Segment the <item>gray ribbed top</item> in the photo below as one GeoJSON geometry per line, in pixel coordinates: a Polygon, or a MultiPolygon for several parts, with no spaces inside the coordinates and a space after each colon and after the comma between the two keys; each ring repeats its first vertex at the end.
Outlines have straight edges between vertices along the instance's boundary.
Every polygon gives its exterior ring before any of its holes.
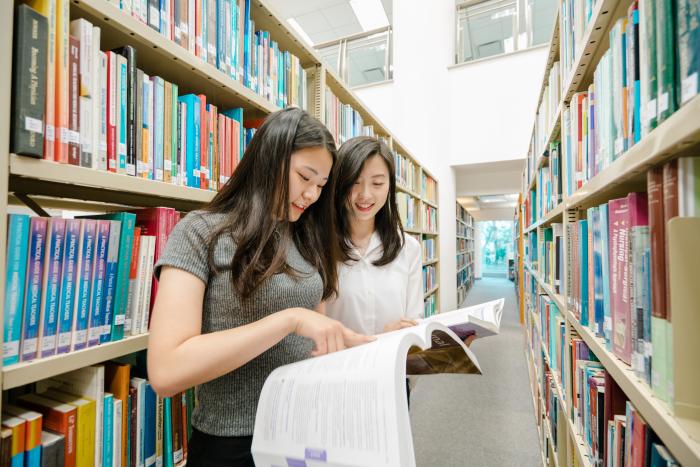
{"type": "MultiPolygon", "coordinates": [[[[285,274],[278,274],[265,281],[248,300],[243,301],[231,285],[229,270],[213,276],[210,272],[207,261],[207,241],[215,226],[224,220],[224,215],[198,211],[190,213],[177,224],[170,235],[165,250],[156,264],[156,276],[160,271],[160,266],[171,266],[187,271],[201,279],[206,285],[202,318],[202,334],[229,329],[254,322],[283,309],[293,307],[315,308],[322,298],[323,286],[321,277],[317,270],[303,259],[293,243],[287,252],[287,264],[303,274],[299,279],[285,274]]],[[[198,389],[198,404],[193,413],[193,426],[205,433],[220,436],[248,436],[253,434],[255,416],[259,397],[266,377],[277,367],[307,358],[312,347],[312,340],[290,334],[273,347],[245,365],[221,377],[201,385],[198,389]]],[[[230,264],[236,246],[230,236],[221,236],[215,248],[214,257],[217,267],[230,264]]]]}

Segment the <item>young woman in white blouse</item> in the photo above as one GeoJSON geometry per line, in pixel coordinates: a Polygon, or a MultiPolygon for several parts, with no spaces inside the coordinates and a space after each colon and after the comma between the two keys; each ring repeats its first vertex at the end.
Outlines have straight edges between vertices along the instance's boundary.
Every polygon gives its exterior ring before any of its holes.
{"type": "Polygon", "coordinates": [[[404,233],[396,204],[396,183],[394,158],[389,149],[382,141],[368,137],[356,137],[345,142],[338,151],[338,159],[333,169],[335,184],[335,204],[338,237],[340,244],[340,262],[338,268],[338,294],[324,305],[327,316],[337,320],[356,332],[368,335],[377,334],[415,325],[423,310],[421,246],[417,240],[404,233]]]}

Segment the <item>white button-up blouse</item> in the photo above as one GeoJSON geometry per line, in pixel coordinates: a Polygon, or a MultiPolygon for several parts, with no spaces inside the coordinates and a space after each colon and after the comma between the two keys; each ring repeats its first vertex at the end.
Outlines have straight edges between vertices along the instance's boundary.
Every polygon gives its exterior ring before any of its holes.
{"type": "Polygon", "coordinates": [[[353,254],[360,260],[339,265],[338,276],[339,283],[338,296],[326,303],[326,315],[340,321],[347,327],[359,333],[370,335],[384,332],[384,326],[403,318],[416,319],[421,317],[423,313],[422,262],[421,247],[418,240],[406,234],[404,245],[395,259],[389,264],[379,267],[371,264],[381,257],[383,249],[379,235],[376,230],[372,235],[365,254],[361,256],[356,249],[353,254]]]}

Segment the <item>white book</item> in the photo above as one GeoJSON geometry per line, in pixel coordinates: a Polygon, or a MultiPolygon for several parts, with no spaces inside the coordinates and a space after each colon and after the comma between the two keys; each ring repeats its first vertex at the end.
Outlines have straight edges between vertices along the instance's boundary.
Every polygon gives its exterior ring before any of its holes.
{"type": "MultiPolygon", "coordinates": [[[[146,164],[144,168],[146,170],[147,178],[152,178],[155,153],[154,145],[155,139],[155,127],[154,123],[155,119],[154,110],[154,95],[155,89],[153,80],[148,76],[148,83],[144,82],[144,86],[148,86],[148,100],[147,105],[148,117],[149,143],[146,148],[147,152],[146,164]]],[[[146,79],[145,74],[143,79],[146,79]]]]}
{"type": "Polygon", "coordinates": [[[101,58],[102,52],[100,51],[101,35],[101,28],[94,26],[92,32],[92,55],[91,59],[92,67],[91,72],[93,93],[91,97],[92,103],[92,115],[93,119],[91,131],[91,145],[93,154],[91,167],[97,170],[99,163],[100,137],[102,113],[101,112],[102,105],[101,68],[101,58]]]}
{"type": "Polygon", "coordinates": [[[144,454],[145,428],[144,424],[145,406],[145,400],[146,380],[138,377],[132,377],[131,379],[130,386],[136,388],[136,397],[132,404],[136,404],[136,439],[132,439],[132,443],[135,447],[136,457],[136,467],[144,467],[145,463],[144,454]]]}
{"type": "Polygon", "coordinates": [[[80,96],[89,97],[93,97],[93,59],[94,55],[93,46],[93,25],[85,19],[82,18],[71,21],[70,26],[70,34],[74,37],[79,39],[80,43],[80,67],[79,71],[80,81],[80,96]]]}
{"type": "Polygon", "coordinates": [[[80,165],[84,167],[92,167],[94,162],[93,145],[93,135],[95,127],[93,120],[93,99],[89,97],[80,96],[79,101],[80,123],[80,165]]]}
{"type": "MultiPolygon", "coordinates": [[[[95,401],[95,421],[103,421],[104,406],[96,401],[103,401],[105,392],[104,387],[105,374],[103,365],[95,365],[86,367],[36,382],[36,389],[38,393],[42,393],[49,389],[56,389],[63,392],[91,399],[95,401]]],[[[95,422],[95,457],[94,466],[101,467],[103,458],[103,423],[95,422]]]]}
{"type": "Polygon", "coordinates": [[[122,459],[122,412],[123,414],[122,400],[114,397],[114,409],[113,413],[114,417],[113,424],[113,454],[112,467],[121,467],[122,459]]]}
{"type": "Polygon", "coordinates": [[[95,157],[96,163],[95,169],[107,171],[107,127],[108,123],[107,119],[108,111],[108,90],[107,86],[109,69],[108,64],[108,55],[104,52],[99,52],[99,110],[99,128],[97,132],[97,147],[96,151],[97,157],[95,157]]]}
{"type": "Polygon", "coordinates": [[[140,312],[140,318],[139,335],[148,332],[148,327],[150,312],[150,306],[152,287],[152,280],[154,269],[154,262],[156,238],[155,236],[147,236],[147,241],[148,247],[146,259],[144,283],[142,285],[144,291],[142,305],[140,312]]]}
{"type": "MultiPolygon", "coordinates": [[[[416,466],[408,409],[406,374],[430,374],[445,373],[469,375],[481,374],[481,369],[475,356],[459,337],[439,321],[429,320],[412,327],[379,335],[375,341],[349,349],[279,367],[270,374],[264,384],[258,403],[251,449],[256,466],[289,465],[297,461],[309,465],[339,466],[412,467],[416,466]]],[[[503,301],[491,302],[481,316],[497,315],[503,301]]]]}
{"type": "Polygon", "coordinates": [[[130,335],[134,336],[139,334],[140,313],[143,291],[144,277],[145,279],[146,258],[148,250],[148,236],[142,235],[141,234],[137,258],[138,259],[136,277],[130,280],[129,289],[128,306],[125,317],[125,335],[130,335]]]}
{"type": "Polygon", "coordinates": [[[424,319],[420,322],[438,322],[449,328],[458,336],[463,340],[474,334],[478,338],[495,335],[500,332],[500,325],[504,303],[504,299],[500,299],[481,304],[444,313],[440,313],[424,319]]]}
{"type": "Polygon", "coordinates": [[[141,105],[142,115],[142,128],[139,130],[142,131],[141,158],[137,162],[137,176],[147,179],[149,174],[147,161],[149,160],[151,150],[150,139],[152,136],[150,116],[152,111],[149,106],[150,98],[150,94],[152,90],[150,76],[143,72],[142,85],[142,101],[141,105]]]}
{"type": "MultiPolygon", "coordinates": [[[[109,136],[109,128],[116,128],[117,120],[117,96],[117,55],[112,51],[107,52],[108,58],[108,105],[109,107],[107,125],[108,127],[107,131],[109,136]]],[[[117,163],[116,158],[112,160],[108,160],[108,171],[117,171],[117,163]]],[[[110,144],[109,138],[106,144],[110,144]]],[[[111,137],[117,138],[116,134],[111,137]]]]}

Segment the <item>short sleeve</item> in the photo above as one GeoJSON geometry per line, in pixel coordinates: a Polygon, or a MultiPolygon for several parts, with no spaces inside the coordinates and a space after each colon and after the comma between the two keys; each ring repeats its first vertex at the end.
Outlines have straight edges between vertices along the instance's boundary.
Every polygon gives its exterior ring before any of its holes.
{"type": "Polygon", "coordinates": [[[175,225],[168,238],[165,248],[155,266],[154,273],[158,280],[163,265],[177,268],[193,274],[207,284],[209,276],[208,255],[208,243],[211,231],[211,227],[203,215],[198,212],[191,212],[175,225]]]}
{"type": "Polygon", "coordinates": [[[418,319],[422,317],[424,312],[422,274],[422,255],[421,246],[416,239],[406,234],[404,247],[409,261],[409,269],[407,291],[406,309],[404,315],[410,319],[418,319]]]}

